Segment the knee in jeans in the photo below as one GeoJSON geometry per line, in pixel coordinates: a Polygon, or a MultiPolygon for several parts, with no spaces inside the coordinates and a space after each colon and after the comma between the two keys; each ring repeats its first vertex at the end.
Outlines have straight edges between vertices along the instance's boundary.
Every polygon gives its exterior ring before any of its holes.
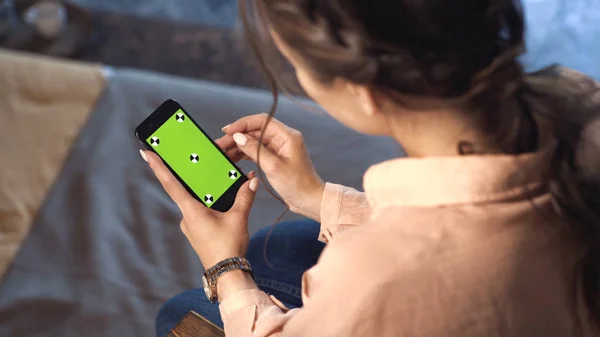
{"type": "Polygon", "coordinates": [[[320,224],[311,220],[303,219],[304,220],[290,221],[268,226],[261,229],[252,236],[251,240],[251,244],[264,246],[267,238],[276,240],[303,239],[307,239],[316,240],[319,232],[320,224]]]}
{"type": "MultiPolygon", "coordinates": [[[[293,261],[297,262],[306,260],[305,256],[313,256],[316,260],[324,246],[318,239],[320,224],[310,220],[300,220],[277,224],[273,229],[270,225],[258,231],[252,238],[246,256],[255,267],[259,268],[264,265],[268,260],[272,265],[277,265],[277,261],[286,260],[286,265],[293,261]],[[264,259],[266,254],[267,260],[264,259]]],[[[311,259],[309,264],[314,264],[311,259]]]]}
{"type": "Polygon", "coordinates": [[[167,301],[159,310],[155,319],[156,325],[156,333],[158,337],[166,336],[190,311],[194,311],[219,326],[222,326],[218,305],[210,303],[205,294],[203,289],[194,289],[180,294],[167,301]]]}
{"type": "Polygon", "coordinates": [[[158,325],[166,320],[172,316],[173,310],[177,308],[178,297],[183,295],[180,294],[170,299],[166,302],[162,304],[158,311],[156,315],[155,321],[157,325],[158,325]]]}
{"type": "Polygon", "coordinates": [[[250,242],[251,245],[264,245],[265,242],[267,237],[271,231],[271,226],[266,227],[261,229],[253,235],[252,236],[250,242]]]}
{"type": "Polygon", "coordinates": [[[158,311],[155,320],[157,336],[166,336],[181,320],[188,313],[192,310],[188,298],[191,291],[188,291],[175,296],[163,304],[158,311]]]}

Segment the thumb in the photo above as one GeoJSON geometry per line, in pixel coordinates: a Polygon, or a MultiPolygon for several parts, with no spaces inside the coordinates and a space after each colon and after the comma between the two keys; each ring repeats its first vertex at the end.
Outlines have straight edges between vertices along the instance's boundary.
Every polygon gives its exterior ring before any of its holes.
{"type": "Polygon", "coordinates": [[[270,171],[269,167],[270,168],[274,167],[277,162],[281,159],[269,149],[265,145],[260,145],[257,139],[247,134],[239,133],[235,133],[233,136],[234,142],[238,145],[239,149],[253,161],[257,164],[258,158],[258,152],[260,147],[260,164],[265,171],[270,171]]]}
{"type": "Polygon", "coordinates": [[[251,209],[255,198],[259,183],[259,178],[253,178],[245,183],[238,191],[235,202],[231,209],[231,210],[242,213],[248,215],[251,209]]]}

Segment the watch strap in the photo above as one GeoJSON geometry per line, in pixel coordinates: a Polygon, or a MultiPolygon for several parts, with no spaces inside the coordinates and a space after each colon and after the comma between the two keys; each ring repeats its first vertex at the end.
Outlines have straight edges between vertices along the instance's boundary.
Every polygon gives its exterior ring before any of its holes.
{"type": "Polygon", "coordinates": [[[220,277],[228,272],[236,270],[241,270],[247,272],[254,278],[253,271],[249,261],[247,259],[238,257],[234,257],[223,260],[207,270],[204,275],[210,291],[208,295],[210,302],[215,303],[218,301],[217,288],[217,282],[220,277]]]}
{"type": "Polygon", "coordinates": [[[211,268],[206,271],[208,279],[213,281],[217,281],[219,277],[226,273],[230,271],[237,270],[241,270],[250,273],[254,279],[252,267],[247,259],[238,257],[226,259],[218,263],[211,268]]]}

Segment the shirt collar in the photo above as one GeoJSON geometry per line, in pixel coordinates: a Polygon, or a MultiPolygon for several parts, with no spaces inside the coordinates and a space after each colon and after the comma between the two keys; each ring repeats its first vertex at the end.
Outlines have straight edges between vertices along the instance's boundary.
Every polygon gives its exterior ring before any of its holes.
{"type": "Polygon", "coordinates": [[[367,198],[373,208],[379,209],[391,206],[435,206],[482,203],[518,198],[528,195],[542,187],[544,169],[547,165],[553,150],[552,146],[539,152],[515,156],[509,155],[481,155],[446,157],[406,158],[390,160],[371,167],[364,176],[364,186],[367,198]]]}

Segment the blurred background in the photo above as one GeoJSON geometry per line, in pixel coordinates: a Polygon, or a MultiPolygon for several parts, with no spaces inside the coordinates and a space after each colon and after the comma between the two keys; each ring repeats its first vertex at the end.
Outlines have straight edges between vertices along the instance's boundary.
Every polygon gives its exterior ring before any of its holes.
{"type": "Polygon", "coordinates": [[[181,22],[193,23],[197,24],[200,23],[222,27],[229,28],[233,27],[237,21],[237,0],[199,0],[201,1],[187,0],[168,1],[154,0],[147,1],[141,0],[127,0],[123,1],[115,0],[79,0],[72,2],[90,9],[97,10],[117,12],[136,15],[141,17],[154,18],[161,18],[181,22]]]}
{"type": "MultiPolygon", "coordinates": [[[[0,336],[153,336],[153,319],[161,303],[178,293],[201,285],[202,267],[179,230],[179,212],[162,191],[138,153],[139,145],[132,133],[136,126],[167,98],[178,99],[212,137],[220,137],[220,128],[243,116],[268,110],[272,101],[257,66],[241,38],[235,0],[0,0],[0,336]]],[[[521,60],[530,71],[558,62],[600,80],[600,0],[524,0],[527,23],[527,53],[521,60]]],[[[277,113],[278,118],[303,132],[316,167],[325,180],[360,188],[364,171],[372,164],[405,154],[399,146],[386,139],[358,135],[338,124],[302,96],[302,90],[291,86],[295,97],[283,98],[277,113]]],[[[262,190],[259,194],[250,221],[251,233],[274,222],[285,208],[262,190]]],[[[283,75],[293,83],[292,71],[283,75]]],[[[244,170],[255,169],[245,162],[244,170]]]]}

